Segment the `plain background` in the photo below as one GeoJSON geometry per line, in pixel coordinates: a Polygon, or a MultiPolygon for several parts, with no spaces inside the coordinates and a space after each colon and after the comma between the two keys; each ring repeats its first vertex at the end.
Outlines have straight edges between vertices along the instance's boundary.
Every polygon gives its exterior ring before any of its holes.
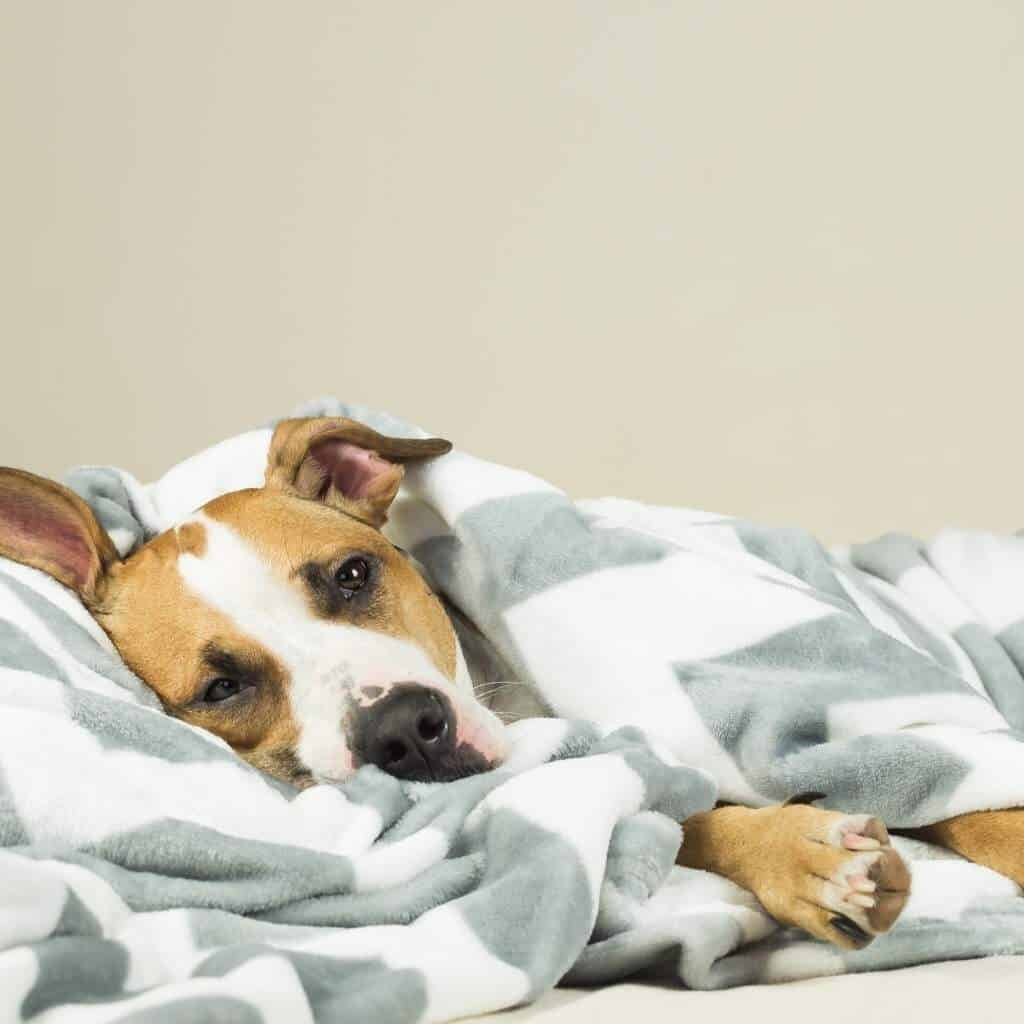
{"type": "Polygon", "coordinates": [[[55,475],[76,462],[113,462],[148,479],[193,450],[327,392],[395,411],[485,456],[534,469],[580,496],[610,493],[806,525],[833,541],[899,528],[928,533],[946,522],[997,528],[1024,526],[1020,397],[1024,367],[1024,4],[911,0],[793,2],[485,0],[71,2],[0,0],[1,461],[55,475]]]}

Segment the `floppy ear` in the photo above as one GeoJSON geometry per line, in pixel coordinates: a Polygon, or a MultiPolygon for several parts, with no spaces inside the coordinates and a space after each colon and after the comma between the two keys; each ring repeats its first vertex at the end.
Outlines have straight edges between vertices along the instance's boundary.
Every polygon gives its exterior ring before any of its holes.
{"type": "Polygon", "coordinates": [[[82,499],[60,484],[21,470],[0,467],[0,555],[44,572],[75,591],[87,605],[98,602],[108,570],[120,560],[116,548],[82,499]]]}
{"type": "Polygon", "coordinates": [[[442,455],[451,450],[451,442],[437,438],[393,438],[382,435],[361,423],[343,418],[288,419],[279,423],[272,437],[265,480],[266,486],[331,505],[376,527],[384,525],[389,507],[397,493],[404,474],[403,463],[442,455]]]}

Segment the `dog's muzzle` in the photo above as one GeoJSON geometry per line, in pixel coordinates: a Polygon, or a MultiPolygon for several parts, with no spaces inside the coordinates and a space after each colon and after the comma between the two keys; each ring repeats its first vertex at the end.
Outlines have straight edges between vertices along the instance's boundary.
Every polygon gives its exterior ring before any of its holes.
{"type": "Polygon", "coordinates": [[[403,683],[394,687],[387,696],[361,711],[355,723],[352,748],[360,763],[373,764],[397,778],[415,781],[446,781],[487,770],[491,765],[479,752],[456,741],[457,724],[455,713],[447,698],[434,690],[415,683],[403,683]]]}

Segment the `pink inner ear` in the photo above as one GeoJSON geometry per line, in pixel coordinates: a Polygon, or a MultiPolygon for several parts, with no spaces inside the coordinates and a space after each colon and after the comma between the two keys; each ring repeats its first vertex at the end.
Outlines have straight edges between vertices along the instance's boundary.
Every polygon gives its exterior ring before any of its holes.
{"type": "Polygon", "coordinates": [[[377,483],[383,477],[392,475],[396,467],[374,452],[340,440],[328,440],[311,449],[311,455],[327,474],[329,482],[347,498],[356,499],[364,498],[373,492],[377,483]]]}
{"type": "Polygon", "coordinates": [[[0,520],[14,558],[34,565],[36,559],[45,559],[47,563],[63,571],[76,588],[84,587],[89,581],[93,568],[93,553],[81,528],[68,518],[63,509],[55,508],[44,502],[34,503],[15,494],[10,495],[0,492],[0,520]]]}

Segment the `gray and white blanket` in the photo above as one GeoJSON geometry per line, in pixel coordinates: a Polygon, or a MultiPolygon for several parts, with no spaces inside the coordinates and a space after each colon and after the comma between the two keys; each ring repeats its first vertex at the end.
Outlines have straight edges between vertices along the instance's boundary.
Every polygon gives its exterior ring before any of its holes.
{"type": "MultiPolygon", "coordinates": [[[[892,933],[851,954],[776,928],[749,895],[717,877],[672,866],[680,839],[676,822],[722,798],[760,805],[807,791],[825,792],[827,806],[877,813],[892,825],[916,825],[972,810],[1024,804],[1024,549],[1023,538],[950,531],[926,546],[901,536],[830,554],[804,532],[761,528],[735,519],[614,500],[574,503],[544,480],[456,452],[411,471],[388,528],[468,622],[475,641],[519,680],[531,681],[558,717],[517,723],[509,762],[495,772],[443,785],[405,784],[365,767],[347,784],[292,792],[245,765],[218,739],[161,714],[156,697],[130,672],[72,594],[36,571],[0,561],[0,983],[0,1020],[308,1020],[439,1021],[527,1001],[557,982],[599,984],[642,970],[708,988],[1024,951],[1024,902],[1017,885],[983,868],[909,844],[914,876],[910,904],[892,933]]],[[[219,444],[144,487],[122,471],[91,467],[70,476],[124,554],[219,493],[260,483],[271,430],[263,428],[219,444]]],[[[300,412],[357,417],[388,434],[418,433],[390,417],[329,400],[300,412]]]]}

